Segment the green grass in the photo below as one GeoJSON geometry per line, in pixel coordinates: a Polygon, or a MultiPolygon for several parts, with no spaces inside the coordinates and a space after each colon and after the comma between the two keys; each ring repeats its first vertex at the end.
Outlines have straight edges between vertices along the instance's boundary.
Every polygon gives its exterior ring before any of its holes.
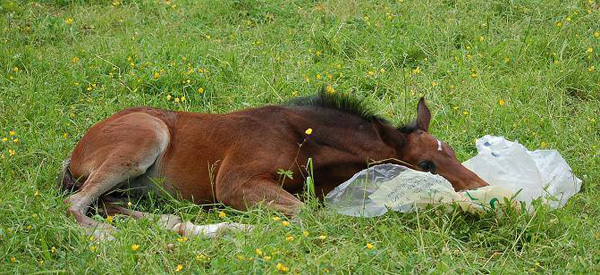
{"type": "Polygon", "coordinates": [[[592,1],[325,1],[291,1],[241,0],[217,1],[135,1],[61,0],[36,2],[0,0],[0,137],[9,139],[0,143],[0,273],[27,273],[44,270],[73,273],[113,273],[174,272],[180,263],[185,273],[275,273],[280,262],[296,273],[445,272],[527,272],[600,272],[600,191],[600,109],[600,3],[592,1]],[[177,234],[160,229],[153,222],[116,218],[117,241],[94,244],[65,212],[64,197],[53,185],[61,164],[88,127],[124,107],[146,105],[179,110],[221,113],[253,106],[279,104],[298,95],[310,95],[329,83],[336,91],[366,97],[381,115],[398,124],[415,117],[418,97],[424,94],[433,112],[432,133],[453,145],[461,161],[476,154],[472,140],[486,134],[502,135],[533,149],[545,146],[559,150],[583,182],[582,192],[571,199],[566,207],[554,211],[541,207],[532,214],[508,213],[502,216],[471,217],[460,213],[442,213],[434,208],[417,214],[389,213],[380,218],[360,219],[336,215],[326,209],[307,209],[300,215],[302,222],[285,227],[271,218],[278,214],[258,209],[243,214],[226,208],[227,217],[188,203],[141,201],[136,206],[155,212],[175,213],[201,224],[225,220],[254,224],[258,227],[251,235],[233,234],[215,240],[198,238],[179,243],[177,234]],[[272,259],[257,256],[256,247],[272,259]],[[131,251],[132,244],[140,245],[139,251],[131,251]],[[370,242],[375,249],[364,248],[370,242]]]}

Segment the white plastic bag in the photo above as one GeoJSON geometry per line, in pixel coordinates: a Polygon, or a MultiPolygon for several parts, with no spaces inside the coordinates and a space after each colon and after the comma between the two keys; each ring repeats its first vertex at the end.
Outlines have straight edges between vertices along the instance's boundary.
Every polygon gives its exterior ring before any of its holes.
{"type": "Polygon", "coordinates": [[[556,150],[537,150],[533,152],[529,151],[522,145],[517,142],[511,142],[501,137],[487,135],[477,140],[476,145],[479,154],[463,164],[493,186],[505,186],[514,192],[518,192],[517,199],[530,205],[531,201],[539,198],[554,208],[564,205],[568,199],[580,190],[582,181],[574,176],[569,166],[556,150]]]}
{"type": "Polygon", "coordinates": [[[456,202],[463,210],[475,213],[489,210],[508,199],[514,198],[529,205],[533,199],[540,198],[554,208],[564,205],[568,199],[580,189],[581,181],[574,176],[569,167],[556,150],[541,150],[530,152],[520,144],[507,141],[502,137],[485,136],[477,141],[478,155],[464,163],[466,167],[472,170],[489,183],[490,186],[463,192],[455,192],[450,183],[441,176],[415,171],[399,165],[385,164],[374,166],[359,172],[350,179],[334,189],[325,198],[326,203],[341,214],[353,216],[371,217],[383,215],[389,209],[400,212],[411,212],[418,208],[423,208],[429,205],[449,205],[456,202]]]}

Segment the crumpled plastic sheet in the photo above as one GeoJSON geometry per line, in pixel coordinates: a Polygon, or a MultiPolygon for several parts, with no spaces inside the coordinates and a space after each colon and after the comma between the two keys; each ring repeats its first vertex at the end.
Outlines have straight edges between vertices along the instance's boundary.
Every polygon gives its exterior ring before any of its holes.
{"type": "Polygon", "coordinates": [[[511,142],[501,137],[487,135],[477,140],[478,155],[463,164],[488,182],[490,186],[456,193],[450,183],[441,176],[413,170],[396,164],[381,164],[362,170],[327,194],[325,201],[327,205],[334,208],[338,213],[351,216],[364,217],[381,216],[389,210],[401,212],[412,212],[430,205],[444,205],[449,206],[455,203],[468,212],[479,213],[487,211],[506,201],[526,203],[527,209],[531,209],[531,201],[538,199],[554,208],[562,207],[569,198],[580,190],[582,181],[574,176],[569,166],[556,150],[538,150],[531,152],[517,142],[511,142]]]}

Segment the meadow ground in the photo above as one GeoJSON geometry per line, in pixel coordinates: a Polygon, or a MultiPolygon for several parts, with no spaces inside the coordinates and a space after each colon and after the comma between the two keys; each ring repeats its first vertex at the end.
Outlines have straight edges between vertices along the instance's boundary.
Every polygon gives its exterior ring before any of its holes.
{"type": "Polygon", "coordinates": [[[290,271],[295,273],[446,272],[527,272],[600,272],[600,190],[600,118],[600,13],[598,0],[564,1],[300,1],[232,0],[228,1],[84,0],[25,1],[1,0],[0,5],[0,241],[0,273],[47,271],[78,273],[207,272],[270,273],[290,271]],[[339,92],[365,97],[378,113],[398,124],[414,117],[418,96],[425,95],[434,114],[431,132],[453,145],[462,161],[476,154],[472,140],[486,134],[502,135],[512,140],[517,139],[529,148],[558,148],[583,183],[583,189],[564,208],[552,211],[542,206],[531,214],[507,213],[501,216],[472,217],[458,212],[446,213],[433,209],[416,214],[389,213],[379,218],[363,219],[340,216],[322,208],[308,208],[300,214],[303,223],[282,224],[285,218],[261,209],[241,213],[225,208],[212,210],[177,201],[134,201],[134,208],[166,213],[174,213],[199,223],[234,221],[257,225],[255,233],[228,235],[218,239],[182,238],[149,222],[117,218],[113,222],[119,230],[116,241],[99,243],[89,240],[71,218],[65,216],[64,195],[54,187],[60,164],[89,126],[124,107],[147,105],[179,110],[221,113],[252,106],[281,103],[297,96],[311,95],[324,84],[339,92]]]}

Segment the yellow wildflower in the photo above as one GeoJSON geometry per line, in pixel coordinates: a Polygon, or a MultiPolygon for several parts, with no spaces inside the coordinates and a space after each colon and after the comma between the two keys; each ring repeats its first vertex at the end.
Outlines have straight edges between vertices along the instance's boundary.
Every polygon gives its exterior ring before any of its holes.
{"type": "Polygon", "coordinates": [[[421,70],[420,66],[417,66],[416,68],[412,70],[412,73],[414,74],[418,74],[422,71],[421,70]]]}
{"type": "Polygon", "coordinates": [[[289,268],[281,263],[279,263],[276,265],[276,269],[282,272],[288,272],[289,270],[289,268]]]}
{"type": "Polygon", "coordinates": [[[18,67],[14,67],[13,70],[14,72],[18,72],[19,70],[19,68],[18,67]]]}
{"type": "Polygon", "coordinates": [[[275,215],[272,219],[275,221],[278,221],[280,218],[276,216],[275,215]]]}
{"type": "Polygon", "coordinates": [[[180,98],[179,97],[175,97],[174,101],[177,103],[181,102],[180,101],[180,98]]]}
{"type": "Polygon", "coordinates": [[[10,257],[10,259],[11,263],[15,263],[16,261],[16,257],[10,257]]]}
{"type": "Polygon", "coordinates": [[[95,252],[99,251],[98,250],[98,247],[95,245],[93,245],[89,247],[90,251],[95,252]]]}
{"type": "Polygon", "coordinates": [[[129,200],[127,204],[129,208],[130,206],[131,208],[132,204],[129,200]]]}
{"type": "Polygon", "coordinates": [[[504,106],[505,102],[504,100],[499,100],[498,102],[500,106],[504,106]]]}
{"type": "Polygon", "coordinates": [[[319,73],[318,75],[317,73],[316,78],[320,80],[322,77],[319,73]]]}
{"type": "Polygon", "coordinates": [[[597,32],[594,32],[593,36],[597,38],[599,38],[600,36],[600,31],[595,31],[597,32]]]}
{"type": "Polygon", "coordinates": [[[281,225],[282,223],[282,226],[286,227],[289,226],[289,222],[287,221],[282,221],[281,225]]]}
{"type": "Polygon", "coordinates": [[[178,266],[177,264],[175,271],[177,272],[181,272],[179,271],[183,270],[183,265],[179,264],[178,266]]]}
{"type": "Polygon", "coordinates": [[[173,98],[172,97],[171,95],[167,95],[166,99],[169,101],[173,98]]]}
{"type": "Polygon", "coordinates": [[[12,149],[7,150],[9,151],[9,156],[14,156],[16,153],[16,151],[12,149]]]}
{"type": "Polygon", "coordinates": [[[547,147],[547,143],[545,142],[541,142],[540,145],[541,148],[546,148],[547,147]]]}
{"type": "Polygon", "coordinates": [[[469,115],[469,111],[463,111],[463,115],[469,115]]]}
{"type": "Polygon", "coordinates": [[[109,223],[112,223],[114,218],[112,217],[114,216],[109,215],[106,217],[106,221],[109,223]]]}
{"type": "Polygon", "coordinates": [[[303,231],[303,236],[305,237],[309,236],[309,232],[307,231],[303,231]]]}
{"type": "Polygon", "coordinates": [[[39,190],[35,190],[34,195],[34,197],[36,197],[40,195],[41,194],[39,190]]]}
{"type": "Polygon", "coordinates": [[[369,76],[374,76],[375,72],[373,71],[368,71],[367,74],[369,76]]]}
{"type": "Polygon", "coordinates": [[[432,87],[436,87],[438,85],[437,82],[433,81],[432,83],[432,87]]]}
{"type": "Polygon", "coordinates": [[[595,66],[592,66],[588,68],[588,71],[591,72],[595,71],[595,66]]]}
{"type": "Polygon", "coordinates": [[[73,21],[73,18],[69,18],[71,17],[65,19],[65,23],[68,25],[72,25],[73,21]]]}
{"type": "Polygon", "coordinates": [[[368,248],[369,250],[374,248],[374,245],[371,243],[367,243],[366,246],[367,250],[368,248]]]}
{"type": "Polygon", "coordinates": [[[557,27],[561,27],[562,26],[562,22],[560,21],[558,21],[555,23],[557,27]]]}
{"type": "Polygon", "coordinates": [[[326,87],[326,91],[328,94],[332,94],[335,93],[335,89],[330,85],[327,85],[326,87]]]}
{"type": "Polygon", "coordinates": [[[74,62],[72,63],[78,63],[80,59],[79,57],[73,57],[72,61],[74,62]]]}
{"type": "Polygon", "coordinates": [[[182,96],[181,99],[182,102],[186,100],[185,96],[182,96]]]}
{"type": "Polygon", "coordinates": [[[307,130],[306,128],[305,134],[307,135],[311,135],[313,131],[312,128],[308,128],[307,130]]]}
{"type": "Polygon", "coordinates": [[[177,238],[177,241],[181,243],[188,241],[188,237],[186,236],[182,236],[184,237],[177,238]]]}
{"type": "Polygon", "coordinates": [[[509,57],[505,57],[505,63],[509,63],[510,62],[510,58],[509,57]]]}
{"type": "Polygon", "coordinates": [[[64,138],[62,139],[67,139],[68,137],[68,133],[63,133],[62,137],[64,138]]]}
{"type": "Polygon", "coordinates": [[[268,261],[272,259],[272,256],[265,256],[262,258],[266,261],[268,261]]]}
{"type": "Polygon", "coordinates": [[[9,135],[12,136],[16,135],[16,131],[12,130],[10,132],[9,130],[9,135]]]}
{"type": "Polygon", "coordinates": [[[201,86],[200,88],[198,88],[197,92],[201,94],[203,94],[204,90],[201,86]]]}
{"type": "Polygon", "coordinates": [[[590,47],[587,49],[587,53],[592,54],[594,50],[592,47],[590,47]]]}
{"type": "Polygon", "coordinates": [[[7,142],[8,140],[9,139],[5,137],[3,138],[2,139],[3,142],[7,142]]]}
{"type": "Polygon", "coordinates": [[[131,246],[131,250],[133,251],[137,251],[138,249],[139,251],[140,245],[134,244],[132,245],[131,246]]]}
{"type": "Polygon", "coordinates": [[[220,211],[218,215],[220,219],[221,218],[225,218],[226,217],[226,213],[224,211],[220,211]]]}
{"type": "Polygon", "coordinates": [[[255,253],[260,256],[263,254],[260,248],[256,248],[255,253]]]}
{"type": "Polygon", "coordinates": [[[159,72],[154,72],[153,74],[153,78],[156,79],[160,78],[161,76],[159,72]]]}
{"type": "Polygon", "coordinates": [[[56,247],[52,246],[51,249],[51,253],[56,254],[58,251],[56,247]]]}
{"type": "Polygon", "coordinates": [[[294,239],[294,237],[292,236],[287,236],[286,239],[286,241],[293,241],[294,239]]]}
{"type": "Polygon", "coordinates": [[[321,240],[324,240],[328,237],[325,235],[320,235],[318,238],[321,240]]]}
{"type": "Polygon", "coordinates": [[[299,94],[300,93],[296,90],[295,89],[292,93],[292,96],[297,97],[299,94]]]}

